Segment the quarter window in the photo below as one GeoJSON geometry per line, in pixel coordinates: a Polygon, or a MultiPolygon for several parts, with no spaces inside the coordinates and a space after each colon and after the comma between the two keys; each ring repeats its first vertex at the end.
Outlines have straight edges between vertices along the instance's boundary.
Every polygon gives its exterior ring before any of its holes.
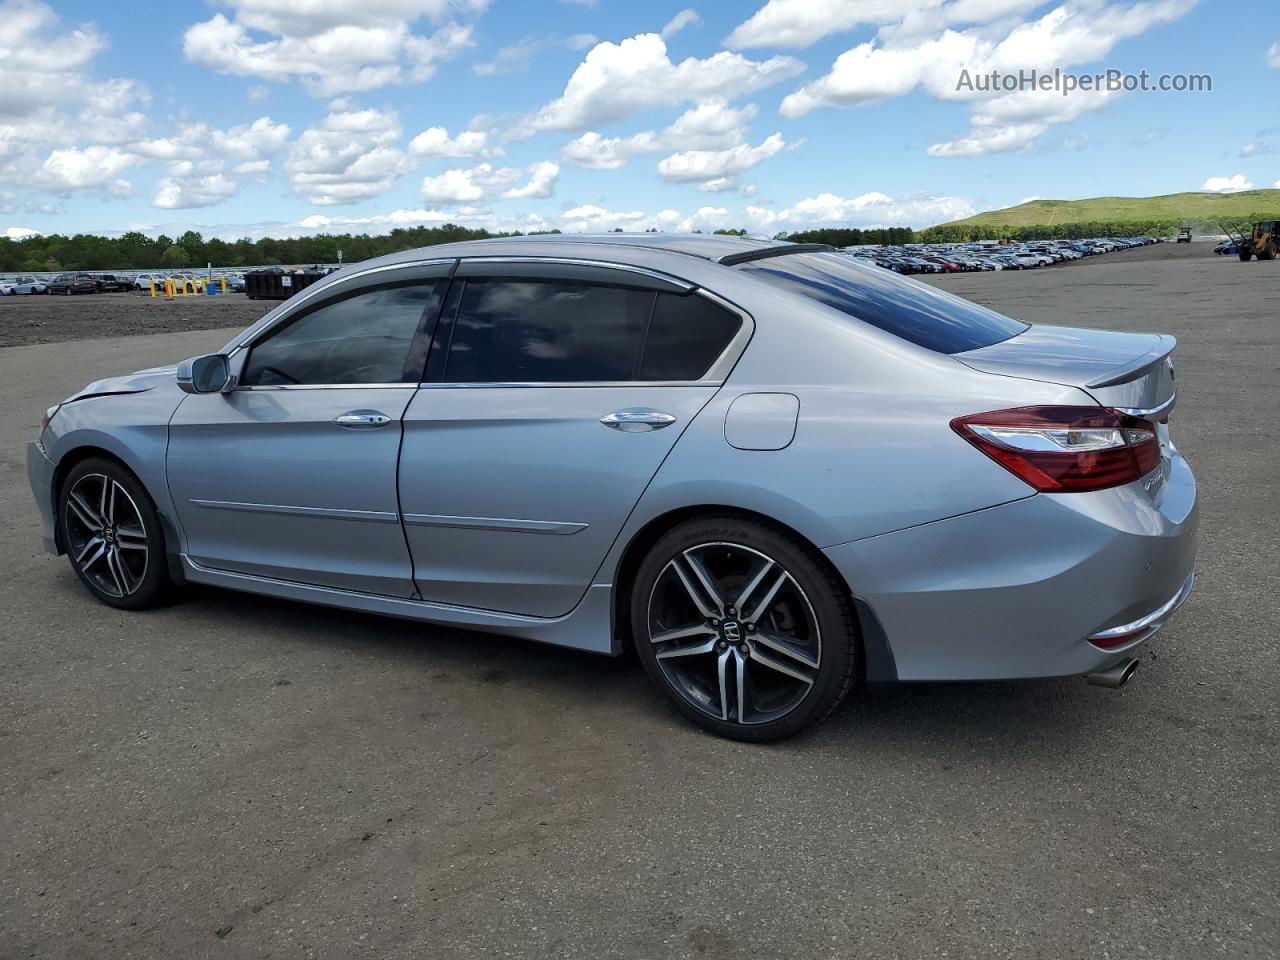
{"type": "Polygon", "coordinates": [[[325,304],[298,317],[253,346],[241,379],[245,385],[315,385],[417,382],[421,371],[405,371],[410,350],[423,318],[438,309],[444,281],[393,286],[366,291],[325,304]]]}
{"type": "Polygon", "coordinates": [[[739,316],[698,295],[678,296],[663,293],[658,295],[649,327],[637,379],[654,381],[682,381],[700,379],[723,352],[739,329],[742,322],[739,316]]]}

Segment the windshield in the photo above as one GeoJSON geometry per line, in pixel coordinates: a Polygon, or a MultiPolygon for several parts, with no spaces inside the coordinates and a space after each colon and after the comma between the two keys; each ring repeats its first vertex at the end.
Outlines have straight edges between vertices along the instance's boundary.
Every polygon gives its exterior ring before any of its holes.
{"type": "Polygon", "coordinates": [[[809,253],[746,262],[737,267],[755,277],[824,304],[852,317],[935,352],[952,354],[985,347],[1020,334],[1029,326],[982,306],[879,267],[864,264],[851,257],[825,253],[809,253]]]}

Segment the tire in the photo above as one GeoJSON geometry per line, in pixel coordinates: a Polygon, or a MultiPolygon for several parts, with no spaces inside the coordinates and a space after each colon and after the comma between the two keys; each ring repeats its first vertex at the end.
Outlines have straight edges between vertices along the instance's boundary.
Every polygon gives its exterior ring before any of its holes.
{"type": "Polygon", "coordinates": [[[163,530],[159,515],[149,495],[132,473],[114,461],[92,457],[76,465],[63,482],[58,497],[59,532],[74,573],[98,600],[117,609],[140,610],[159,605],[170,587],[163,530]]]}
{"type": "Polygon", "coordinates": [[[1258,253],[1258,259],[1261,261],[1271,261],[1276,255],[1276,246],[1273,244],[1269,244],[1261,249],[1258,253]]]}
{"type": "Polygon", "coordinates": [[[1252,253],[1251,249],[1242,247],[1238,249],[1238,257],[1241,262],[1247,262],[1251,259],[1252,253]]]}
{"type": "Polygon", "coordinates": [[[763,743],[788,737],[825,719],[845,698],[854,683],[859,650],[855,616],[845,586],[811,546],[788,533],[761,522],[727,514],[714,514],[679,524],[659,539],[639,566],[631,590],[631,628],[640,661],[648,675],[679,714],[712,733],[735,740],[763,743]]]}

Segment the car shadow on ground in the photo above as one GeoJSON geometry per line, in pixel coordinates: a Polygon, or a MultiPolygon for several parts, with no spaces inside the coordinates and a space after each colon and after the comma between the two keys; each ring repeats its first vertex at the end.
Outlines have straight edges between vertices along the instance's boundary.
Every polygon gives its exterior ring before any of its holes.
{"type": "MultiPolygon", "coordinates": [[[[495,684],[532,691],[553,701],[613,704],[627,713],[626,739],[635,738],[634,721],[650,725],[656,737],[664,728],[688,733],[691,727],[675,715],[647,681],[633,653],[615,658],[539,644],[518,638],[419,623],[200,586],[188,586],[161,615],[219,621],[218,632],[252,631],[295,649],[301,644],[313,651],[342,651],[363,661],[370,657],[434,680],[444,679],[491,689],[495,684]]],[[[952,756],[958,751],[990,755],[993,759],[1028,750],[1098,751],[1112,735],[1126,735],[1109,710],[1110,699],[1127,695],[1090,687],[1077,677],[1052,680],[881,685],[858,688],[823,726],[770,748],[798,752],[829,750],[840,743],[857,752],[885,749],[952,756]]],[[[506,709],[495,700],[494,710],[506,709]]]]}

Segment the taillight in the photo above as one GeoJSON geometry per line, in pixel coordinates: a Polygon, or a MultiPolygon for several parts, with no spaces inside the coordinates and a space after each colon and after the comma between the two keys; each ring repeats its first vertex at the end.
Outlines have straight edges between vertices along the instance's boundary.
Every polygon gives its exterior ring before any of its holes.
{"type": "Polygon", "coordinates": [[[1145,476],[1159,464],[1161,454],[1154,424],[1109,408],[1078,406],[1029,406],[959,417],[951,422],[952,430],[1040,492],[1075,492],[1099,490],[1126,484],[1145,476]]]}

